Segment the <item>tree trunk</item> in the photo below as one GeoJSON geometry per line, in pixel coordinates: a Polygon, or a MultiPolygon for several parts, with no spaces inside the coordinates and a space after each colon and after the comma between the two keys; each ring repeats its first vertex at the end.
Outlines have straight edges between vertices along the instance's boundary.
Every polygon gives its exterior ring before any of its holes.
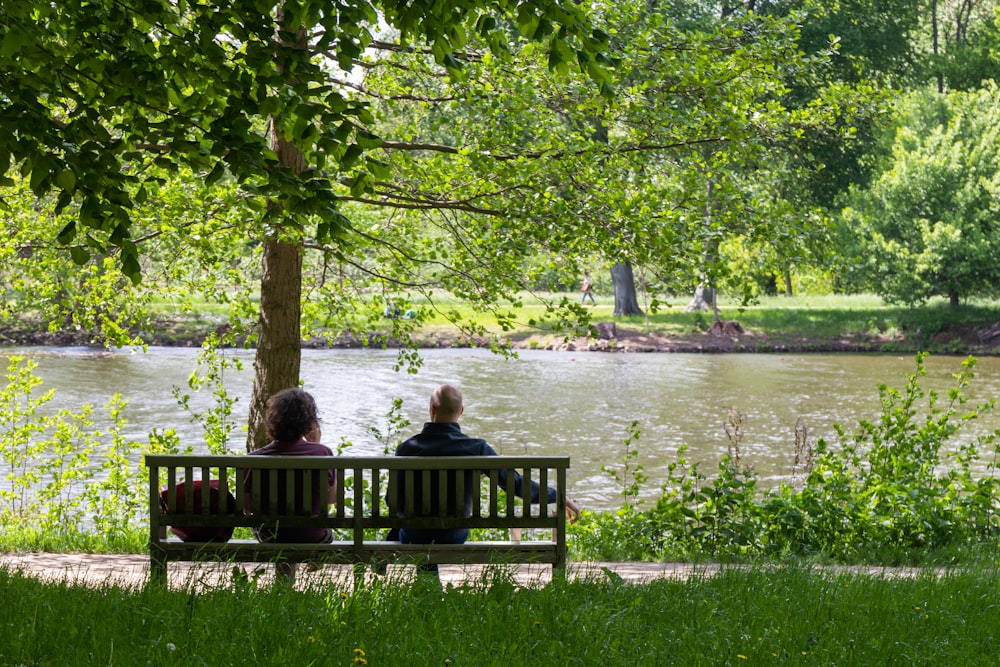
{"type": "MultiPolygon", "coordinates": [[[[706,276],[706,272],[703,271],[703,283],[697,286],[693,297],[683,312],[709,311],[710,309],[713,313],[713,323],[720,322],[717,305],[716,291],[711,285],[706,283],[711,281],[706,276]]],[[[705,224],[706,230],[710,230],[713,216],[712,206],[714,199],[714,184],[710,177],[706,179],[705,224]]],[[[718,243],[715,239],[709,242],[708,249],[703,260],[703,267],[709,267],[715,259],[715,253],[718,247],[718,243]]]]}
{"type": "Polygon", "coordinates": [[[944,91],[944,75],[941,69],[941,64],[938,59],[939,55],[939,39],[938,14],[938,4],[937,0],[932,0],[931,4],[932,42],[932,52],[935,61],[937,86],[937,92],[942,95],[944,91]]]}
{"type": "Polygon", "coordinates": [[[785,297],[793,297],[793,288],[791,272],[788,269],[783,272],[785,288],[785,297]]]}
{"type": "Polygon", "coordinates": [[[269,397],[280,390],[299,386],[301,358],[301,311],[302,255],[301,247],[272,237],[265,241],[261,284],[259,334],[254,365],[255,374],[250,409],[247,448],[251,451],[265,445],[269,440],[264,423],[266,404],[269,397]]]}
{"type": "Polygon", "coordinates": [[[714,315],[714,321],[719,321],[716,299],[716,293],[715,289],[709,286],[699,285],[696,289],[691,301],[685,308],[683,312],[712,311],[714,315]]]}
{"type": "Polygon", "coordinates": [[[614,290],[614,309],[613,316],[642,315],[642,311],[638,304],[633,271],[630,263],[616,263],[610,267],[614,290]]]}
{"type": "MultiPolygon", "coordinates": [[[[255,373],[249,412],[247,450],[252,451],[265,445],[269,441],[264,420],[267,401],[276,391],[299,386],[301,359],[301,309],[303,248],[296,234],[282,237],[282,225],[278,224],[273,232],[264,240],[260,300],[259,332],[254,364],[255,373]]],[[[300,175],[306,168],[305,157],[296,146],[282,138],[278,119],[271,117],[269,127],[269,148],[277,154],[279,164],[300,175]]],[[[296,44],[290,44],[276,37],[278,48],[306,48],[305,30],[299,27],[296,44]]],[[[281,25],[285,16],[280,7],[277,14],[277,24],[281,25]]],[[[280,208],[282,203],[271,201],[268,209],[280,208]]]]}

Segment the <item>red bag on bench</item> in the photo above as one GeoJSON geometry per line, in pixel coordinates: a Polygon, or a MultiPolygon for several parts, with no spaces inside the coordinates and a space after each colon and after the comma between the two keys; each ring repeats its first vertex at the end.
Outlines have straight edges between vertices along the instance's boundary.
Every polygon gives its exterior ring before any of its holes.
{"type": "MultiPolygon", "coordinates": [[[[227,541],[231,539],[234,531],[233,527],[187,527],[170,525],[171,532],[185,542],[227,541]]],[[[227,491],[226,496],[226,505],[222,506],[218,480],[210,480],[209,487],[209,514],[216,514],[222,513],[229,514],[235,513],[236,500],[232,493],[227,491]]],[[[181,512],[185,511],[185,492],[187,482],[181,482],[175,486],[176,507],[177,511],[181,512]]],[[[193,493],[194,513],[199,513],[202,506],[202,480],[197,480],[193,483],[193,493]]],[[[168,489],[162,489],[160,496],[160,504],[162,513],[169,515],[168,508],[168,489]]]]}

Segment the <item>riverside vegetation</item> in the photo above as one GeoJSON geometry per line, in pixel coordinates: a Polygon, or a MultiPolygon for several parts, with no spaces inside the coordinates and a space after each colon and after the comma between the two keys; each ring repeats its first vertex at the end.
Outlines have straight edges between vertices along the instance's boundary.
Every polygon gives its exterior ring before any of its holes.
{"type": "MultiPolygon", "coordinates": [[[[740,415],[731,415],[728,451],[712,475],[686,460],[683,447],[668,468],[667,479],[650,481],[636,462],[641,434],[634,422],[627,431],[619,461],[604,470],[621,487],[622,507],[614,513],[588,512],[569,532],[570,559],[648,561],[673,559],[766,560],[809,559],[842,563],[911,563],[946,558],[1000,537],[1000,481],[996,478],[997,431],[959,442],[962,427],[994,407],[993,401],[970,406],[963,391],[974,378],[975,358],[962,362],[953,387],[943,395],[921,388],[926,354],[920,353],[903,389],[879,386],[882,411],[878,420],[863,420],[853,429],[837,426],[837,443],[796,437],[794,454],[795,479],[776,488],[760,488],[753,470],[740,461],[740,415]],[[648,506],[639,497],[643,486],[658,483],[660,496],[648,506]],[[973,463],[985,464],[986,473],[973,473],[973,463]]],[[[42,381],[33,373],[34,363],[16,356],[10,358],[6,385],[0,393],[0,460],[7,471],[5,488],[0,489],[0,548],[8,550],[139,552],[145,551],[147,472],[140,461],[143,453],[183,453],[178,437],[171,430],[151,432],[145,444],[124,438],[123,398],[115,395],[106,406],[109,427],[95,430],[93,406],[47,414],[43,409],[55,390],[38,393],[42,381]]],[[[193,416],[202,422],[209,452],[232,453],[227,445],[233,401],[221,386],[221,364],[238,363],[207,352],[201,357],[207,371],[191,385],[213,389],[216,407],[193,416]]],[[[404,428],[397,400],[388,413],[386,433],[370,428],[391,452],[398,431],[404,428]]],[[[177,400],[187,407],[186,396],[177,390],[177,400]]]]}
{"type": "MultiPolygon", "coordinates": [[[[655,503],[645,508],[637,496],[649,481],[636,461],[641,434],[633,424],[625,436],[620,460],[606,469],[621,487],[623,505],[616,513],[587,513],[570,534],[571,559],[685,559],[753,562],[714,575],[630,585],[609,572],[591,580],[552,583],[540,588],[519,588],[501,565],[487,570],[481,581],[456,588],[380,579],[350,591],[327,584],[296,591],[266,585],[241,569],[214,588],[196,580],[180,590],[44,582],[0,568],[0,583],[11,603],[0,610],[0,662],[7,664],[328,664],[499,665],[527,657],[537,664],[817,664],[980,664],[998,654],[1000,618],[995,604],[997,534],[996,432],[956,445],[961,427],[994,405],[968,405],[962,390],[974,379],[975,359],[965,360],[946,394],[925,393],[920,384],[925,356],[920,354],[904,388],[880,387],[881,418],[839,431],[838,442],[796,442],[797,480],[775,489],[762,489],[740,459],[739,416],[734,414],[728,452],[711,477],[678,455],[655,503]],[[946,565],[901,578],[810,566],[816,562],[946,565]],[[973,476],[971,463],[990,456],[986,476],[973,476]]],[[[95,432],[92,407],[42,416],[51,391],[41,394],[30,361],[12,357],[0,403],[0,443],[10,486],[3,489],[0,548],[9,550],[144,552],[145,479],[137,459],[142,450],[176,451],[180,444],[172,433],[153,432],[143,445],[122,438],[121,396],[107,404],[111,427],[95,432]],[[105,473],[99,482],[86,465],[93,459],[105,473]]],[[[219,447],[231,404],[219,385],[215,410],[200,415],[211,447],[219,447]]],[[[374,432],[388,444],[400,423],[397,403],[389,413],[389,433],[374,432]]],[[[212,370],[201,381],[214,382],[212,370]]]]}

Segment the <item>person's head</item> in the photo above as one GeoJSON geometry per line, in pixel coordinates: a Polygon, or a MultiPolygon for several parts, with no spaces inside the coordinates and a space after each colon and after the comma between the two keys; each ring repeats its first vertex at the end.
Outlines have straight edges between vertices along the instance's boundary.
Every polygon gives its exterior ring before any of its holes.
{"type": "Polygon", "coordinates": [[[292,388],[281,391],[271,396],[267,403],[267,408],[265,416],[265,425],[269,436],[273,439],[280,442],[295,442],[307,434],[318,430],[319,422],[318,410],[314,398],[307,392],[298,388],[292,388]]]}
{"type": "Polygon", "coordinates": [[[432,422],[457,422],[464,410],[462,395],[459,389],[452,385],[444,384],[437,387],[432,393],[430,401],[430,416],[432,422]]]}

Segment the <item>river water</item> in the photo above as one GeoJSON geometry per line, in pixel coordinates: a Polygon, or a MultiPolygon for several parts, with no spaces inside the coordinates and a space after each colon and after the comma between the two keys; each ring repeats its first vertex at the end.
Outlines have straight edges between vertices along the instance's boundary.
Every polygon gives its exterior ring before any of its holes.
{"type": "MultiPolygon", "coordinates": [[[[809,438],[834,440],[834,423],[853,428],[860,419],[879,415],[878,384],[901,388],[916,367],[913,356],[829,354],[766,355],[754,354],[622,354],[586,352],[525,351],[509,361],[482,350],[425,350],[418,374],[394,371],[394,351],[348,350],[304,350],[302,372],[306,388],[317,398],[323,419],[324,442],[334,447],[343,440],[352,443],[344,454],[381,454],[385,445],[368,432],[372,425],[384,433],[394,397],[402,399],[401,414],[412,423],[391,440],[416,432],[426,418],[429,393],[439,382],[460,385],[467,401],[462,430],[486,439],[502,454],[568,454],[571,458],[570,495],[593,509],[613,509],[621,506],[620,488],[601,467],[621,467],[629,423],[636,420],[640,436],[630,444],[649,479],[642,496],[654,496],[681,444],[689,446],[688,459],[701,462],[702,471],[711,474],[730,444],[725,428],[731,409],[745,417],[740,451],[744,462],[753,466],[764,484],[773,484],[792,476],[796,422],[808,428],[809,438]]],[[[100,409],[116,391],[127,398],[128,437],[142,441],[153,428],[175,428],[184,442],[203,452],[201,428],[178,404],[170,389],[185,386],[196,365],[197,350],[173,348],[110,352],[79,348],[5,350],[34,359],[45,388],[57,389],[51,406],[77,409],[86,402],[100,409]]],[[[252,352],[226,352],[246,364],[242,371],[228,370],[223,385],[238,401],[233,419],[239,425],[230,447],[241,450],[252,379],[252,352]]],[[[1000,396],[1000,358],[982,358],[968,393],[976,401],[1000,396]]],[[[951,387],[963,357],[929,357],[923,387],[943,391],[951,387]]],[[[958,441],[1000,427],[1000,417],[991,413],[958,441]]],[[[210,388],[191,395],[194,408],[202,411],[212,405],[210,388]]],[[[926,413],[926,399],[917,408],[926,413]]]]}

